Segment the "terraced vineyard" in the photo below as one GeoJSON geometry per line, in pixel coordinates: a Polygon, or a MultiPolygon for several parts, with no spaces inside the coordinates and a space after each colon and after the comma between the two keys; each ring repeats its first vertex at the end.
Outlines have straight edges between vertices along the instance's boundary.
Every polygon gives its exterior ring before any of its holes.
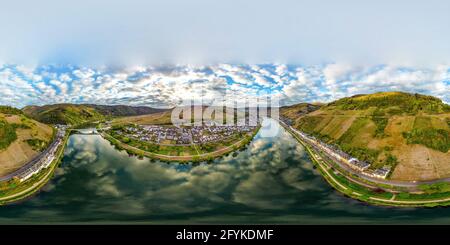
{"type": "Polygon", "coordinates": [[[450,128],[449,124],[450,116],[450,106],[438,99],[430,96],[397,92],[386,92],[367,95],[360,95],[341,99],[323,106],[319,109],[297,117],[289,110],[281,110],[282,116],[289,118],[295,127],[305,132],[315,136],[328,143],[335,144],[348,153],[360,159],[372,163],[371,168],[377,168],[388,165],[394,168],[391,179],[400,180],[425,180],[441,178],[450,176],[450,128]]]}
{"type": "Polygon", "coordinates": [[[20,110],[9,107],[0,106],[0,176],[10,173],[19,168],[35,156],[41,151],[46,148],[49,142],[51,142],[53,134],[53,130],[51,127],[33,120],[23,115],[20,110]]]}

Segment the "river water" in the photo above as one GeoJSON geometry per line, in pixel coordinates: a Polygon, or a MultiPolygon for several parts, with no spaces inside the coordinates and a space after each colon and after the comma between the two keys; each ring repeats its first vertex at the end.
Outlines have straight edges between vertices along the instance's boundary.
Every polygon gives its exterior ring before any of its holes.
{"type": "Polygon", "coordinates": [[[415,223],[450,224],[450,208],[395,208],[371,206],[345,197],[331,188],[319,174],[301,145],[274,120],[265,119],[279,131],[274,137],[263,137],[260,132],[245,149],[215,160],[212,164],[199,164],[195,165],[167,163],[153,160],[130,157],[127,153],[118,151],[107,141],[97,135],[71,135],[61,165],[55,172],[55,176],[40,193],[19,203],[0,207],[0,224],[31,223],[138,223],[163,224],[244,223],[311,224],[358,224],[399,223],[410,224],[415,223]]]}

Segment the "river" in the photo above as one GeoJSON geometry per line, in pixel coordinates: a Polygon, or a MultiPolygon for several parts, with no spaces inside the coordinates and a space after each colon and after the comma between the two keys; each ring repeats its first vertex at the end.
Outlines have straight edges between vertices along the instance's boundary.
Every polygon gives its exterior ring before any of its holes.
{"type": "Polygon", "coordinates": [[[55,177],[36,195],[19,203],[0,207],[0,224],[51,223],[122,223],[137,224],[141,223],[158,224],[247,223],[308,224],[410,224],[415,223],[450,224],[450,208],[396,208],[372,206],[345,197],[331,188],[319,174],[301,145],[274,120],[266,119],[270,125],[277,129],[278,133],[272,137],[263,137],[259,132],[246,148],[215,160],[210,164],[182,164],[168,163],[129,156],[126,152],[117,151],[110,143],[97,135],[83,135],[75,134],[70,136],[61,165],[55,172],[55,177]]]}

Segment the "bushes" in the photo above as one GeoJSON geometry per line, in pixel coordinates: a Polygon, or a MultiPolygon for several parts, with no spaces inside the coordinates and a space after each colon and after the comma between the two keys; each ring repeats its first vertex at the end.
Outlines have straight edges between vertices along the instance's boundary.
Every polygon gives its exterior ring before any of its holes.
{"type": "Polygon", "coordinates": [[[418,186],[419,188],[419,189],[428,194],[445,192],[449,192],[450,191],[450,187],[449,183],[443,182],[439,183],[431,184],[422,184],[418,186]]]}
{"type": "Polygon", "coordinates": [[[30,126],[26,124],[22,124],[12,123],[11,125],[16,129],[31,129],[31,128],[30,126]]]}
{"type": "Polygon", "coordinates": [[[375,123],[376,127],[374,135],[374,137],[381,138],[385,136],[385,132],[384,131],[387,125],[388,121],[388,119],[384,117],[376,117],[374,116],[371,118],[374,123],[375,123]]]}
{"type": "Polygon", "coordinates": [[[46,148],[48,143],[42,140],[38,139],[29,139],[25,141],[31,146],[34,151],[42,151],[46,148]]]}
{"type": "Polygon", "coordinates": [[[355,120],[347,131],[341,136],[337,142],[339,145],[350,144],[354,141],[354,138],[358,136],[360,134],[360,130],[364,127],[365,127],[369,120],[368,118],[367,118],[360,117],[355,120]]]}
{"type": "Polygon", "coordinates": [[[432,128],[431,118],[429,117],[417,116],[414,123],[414,128],[409,132],[403,132],[402,135],[406,139],[408,144],[421,144],[433,149],[446,153],[450,148],[450,132],[444,129],[432,128]]]}
{"type": "Polygon", "coordinates": [[[389,153],[387,156],[387,157],[384,162],[385,164],[386,165],[387,165],[391,167],[391,169],[395,169],[395,168],[398,163],[397,157],[396,157],[393,155],[389,153]]]}
{"type": "MultiPolygon", "coordinates": [[[[449,106],[443,103],[440,99],[430,96],[397,92],[398,93],[377,93],[370,95],[360,95],[341,99],[330,104],[345,110],[363,110],[372,107],[383,108],[387,108],[395,106],[399,108],[403,113],[414,114],[421,111],[429,113],[440,113],[449,111],[449,106]]],[[[399,111],[395,111],[396,115],[399,111]]]]}
{"type": "Polygon", "coordinates": [[[369,162],[370,163],[374,163],[378,157],[380,153],[380,151],[372,149],[359,147],[352,147],[347,144],[343,144],[341,148],[343,151],[360,160],[369,162]]]}
{"type": "Polygon", "coordinates": [[[318,116],[306,116],[308,117],[304,117],[299,120],[299,126],[301,130],[305,132],[310,134],[314,133],[314,131],[315,127],[325,118],[318,116]]]}
{"type": "Polygon", "coordinates": [[[381,108],[376,108],[376,109],[373,113],[371,119],[375,124],[376,125],[376,129],[374,134],[374,138],[375,137],[381,138],[385,136],[384,130],[386,127],[388,122],[388,118],[386,118],[384,110],[379,109],[381,108]]]}
{"type": "Polygon", "coordinates": [[[6,114],[17,115],[21,115],[23,112],[20,110],[16,108],[8,106],[0,106],[0,113],[6,114]]]}
{"type": "Polygon", "coordinates": [[[450,132],[444,129],[426,128],[418,129],[420,128],[415,128],[410,132],[404,132],[403,137],[407,139],[407,144],[421,144],[433,149],[446,153],[450,148],[450,132]]]}
{"type": "Polygon", "coordinates": [[[0,150],[5,149],[13,142],[17,139],[17,135],[14,126],[6,122],[7,121],[0,120],[0,150]]]}

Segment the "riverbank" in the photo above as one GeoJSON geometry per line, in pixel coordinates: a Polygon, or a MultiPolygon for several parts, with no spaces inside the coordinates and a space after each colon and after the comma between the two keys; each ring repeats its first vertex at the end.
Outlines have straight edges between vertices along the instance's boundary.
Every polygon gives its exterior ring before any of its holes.
{"type": "MultiPolygon", "coordinates": [[[[215,159],[240,149],[252,141],[256,134],[258,133],[261,126],[259,125],[252,133],[247,135],[242,139],[228,146],[226,146],[218,150],[201,154],[180,156],[168,155],[160,154],[143,150],[139,148],[130,145],[122,142],[104,131],[101,131],[100,134],[103,138],[107,140],[117,148],[120,150],[124,150],[131,155],[135,155],[139,157],[144,157],[170,162],[188,163],[189,162],[198,162],[211,161],[215,159]]],[[[194,144],[191,146],[196,147],[196,145],[194,144]]]]}
{"type": "MultiPolygon", "coordinates": [[[[367,203],[374,205],[405,207],[427,207],[446,206],[450,205],[450,190],[445,187],[443,192],[438,191],[427,193],[406,192],[402,189],[387,185],[380,185],[366,181],[355,179],[347,173],[346,173],[330,162],[325,160],[325,156],[315,150],[305,142],[293,131],[286,125],[280,122],[280,123],[298,142],[304,146],[312,161],[326,181],[335,189],[346,196],[367,203]]],[[[448,186],[448,183],[444,182],[442,183],[448,186]]],[[[426,188],[425,184],[422,188],[426,188]]],[[[431,190],[432,185],[430,185],[431,190]]]]}
{"type": "Polygon", "coordinates": [[[64,154],[64,150],[68,139],[70,135],[70,129],[65,135],[61,144],[58,148],[55,159],[53,161],[47,168],[43,169],[38,173],[34,175],[30,178],[20,183],[19,180],[13,180],[8,183],[9,186],[8,189],[0,191],[0,205],[14,203],[27,198],[37,193],[40,189],[46,185],[53,175],[54,171],[58,166],[64,154]]]}

